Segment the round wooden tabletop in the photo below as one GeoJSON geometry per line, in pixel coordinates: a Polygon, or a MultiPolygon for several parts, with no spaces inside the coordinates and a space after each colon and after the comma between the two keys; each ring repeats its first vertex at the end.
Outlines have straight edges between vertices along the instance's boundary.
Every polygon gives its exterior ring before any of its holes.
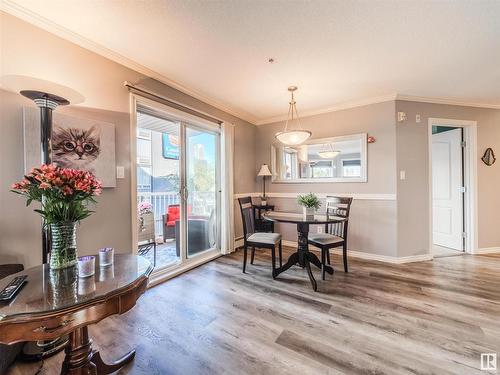
{"type": "Polygon", "coordinates": [[[131,285],[141,278],[148,277],[152,269],[151,263],[145,258],[129,254],[115,254],[114,264],[104,267],[99,266],[98,256],[96,259],[96,266],[95,275],[85,278],[79,278],[77,268],[73,267],[60,270],[52,270],[46,265],[37,266],[23,271],[0,280],[0,290],[4,288],[15,276],[27,275],[26,283],[17,295],[9,302],[0,303],[0,325],[11,318],[21,315],[32,315],[54,313],[68,308],[72,308],[106,299],[131,285]]]}
{"type": "Polygon", "coordinates": [[[321,214],[316,214],[313,216],[305,216],[300,213],[295,213],[275,211],[273,212],[268,212],[262,215],[262,218],[269,221],[288,223],[303,224],[321,224],[336,223],[346,221],[346,218],[338,216],[329,215],[321,214]]]}

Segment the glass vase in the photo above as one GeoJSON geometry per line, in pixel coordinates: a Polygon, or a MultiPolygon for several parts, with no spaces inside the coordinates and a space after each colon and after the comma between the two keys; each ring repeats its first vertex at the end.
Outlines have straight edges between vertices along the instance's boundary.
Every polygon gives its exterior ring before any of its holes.
{"type": "Polygon", "coordinates": [[[64,223],[52,224],[50,225],[51,235],[51,248],[49,264],[51,269],[63,269],[77,265],[76,229],[76,225],[75,221],[70,223],[64,223]]]}

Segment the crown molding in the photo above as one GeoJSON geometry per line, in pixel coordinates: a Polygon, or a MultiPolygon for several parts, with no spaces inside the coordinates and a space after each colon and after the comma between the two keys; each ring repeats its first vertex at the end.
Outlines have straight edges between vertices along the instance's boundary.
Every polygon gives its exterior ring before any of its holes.
{"type": "Polygon", "coordinates": [[[187,87],[164,76],[134,61],[98,43],[96,43],[50,20],[35,13],[24,7],[9,0],[0,0],[0,10],[64,39],[137,72],[161,82],[183,93],[193,97],[222,111],[256,125],[257,118],[243,111],[234,109],[211,99],[191,88],[187,87]]]}
{"type": "MultiPolygon", "coordinates": [[[[390,101],[398,100],[437,104],[483,108],[496,109],[500,109],[500,104],[490,104],[473,102],[461,101],[451,99],[427,97],[416,96],[400,94],[390,94],[388,95],[347,102],[334,106],[313,110],[301,112],[301,118],[353,108],[390,101]]],[[[255,123],[258,127],[259,126],[277,122],[284,121],[287,119],[287,115],[282,115],[260,120],[255,123]]]]}
{"type": "MultiPolygon", "coordinates": [[[[373,104],[396,100],[398,94],[395,93],[387,95],[374,97],[358,100],[345,102],[337,105],[307,111],[301,111],[300,116],[302,118],[322,114],[363,106],[373,104]]],[[[286,121],[287,115],[283,115],[272,117],[257,121],[255,125],[259,126],[282,121],[286,121]]]]}
{"type": "Polygon", "coordinates": [[[500,104],[490,104],[471,102],[454,100],[452,99],[439,98],[425,97],[397,94],[396,96],[396,100],[418,102],[436,104],[441,104],[458,106],[462,106],[482,108],[496,109],[500,109],[500,104]]]}

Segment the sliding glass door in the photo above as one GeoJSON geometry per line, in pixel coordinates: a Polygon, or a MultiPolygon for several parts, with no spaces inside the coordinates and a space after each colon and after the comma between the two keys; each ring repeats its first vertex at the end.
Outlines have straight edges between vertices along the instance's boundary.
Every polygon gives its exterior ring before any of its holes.
{"type": "Polygon", "coordinates": [[[219,171],[220,136],[218,127],[181,120],[153,108],[138,106],[137,111],[137,134],[136,145],[137,163],[138,253],[153,261],[156,270],[176,269],[205,254],[219,249],[220,226],[219,211],[220,180],[219,171]]]}
{"type": "Polygon", "coordinates": [[[218,133],[190,126],[186,126],[186,175],[187,221],[187,256],[191,257],[208,250],[218,248],[219,238],[219,215],[217,211],[219,191],[218,172],[219,159],[218,155],[219,143],[219,137],[218,133]]]}

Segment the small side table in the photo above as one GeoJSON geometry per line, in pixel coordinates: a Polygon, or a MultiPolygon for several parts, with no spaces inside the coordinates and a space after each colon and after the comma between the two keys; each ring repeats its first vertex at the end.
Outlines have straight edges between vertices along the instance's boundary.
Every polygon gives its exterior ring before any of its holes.
{"type": "Polygon", "coordinates": [[[269,211],[274,211],[275,205],[266,205],[252,204],[253,210],[255,226],[255,232],[274,232],[274,222],[269,221],[262,218],[262,213],[269,211]]]}

